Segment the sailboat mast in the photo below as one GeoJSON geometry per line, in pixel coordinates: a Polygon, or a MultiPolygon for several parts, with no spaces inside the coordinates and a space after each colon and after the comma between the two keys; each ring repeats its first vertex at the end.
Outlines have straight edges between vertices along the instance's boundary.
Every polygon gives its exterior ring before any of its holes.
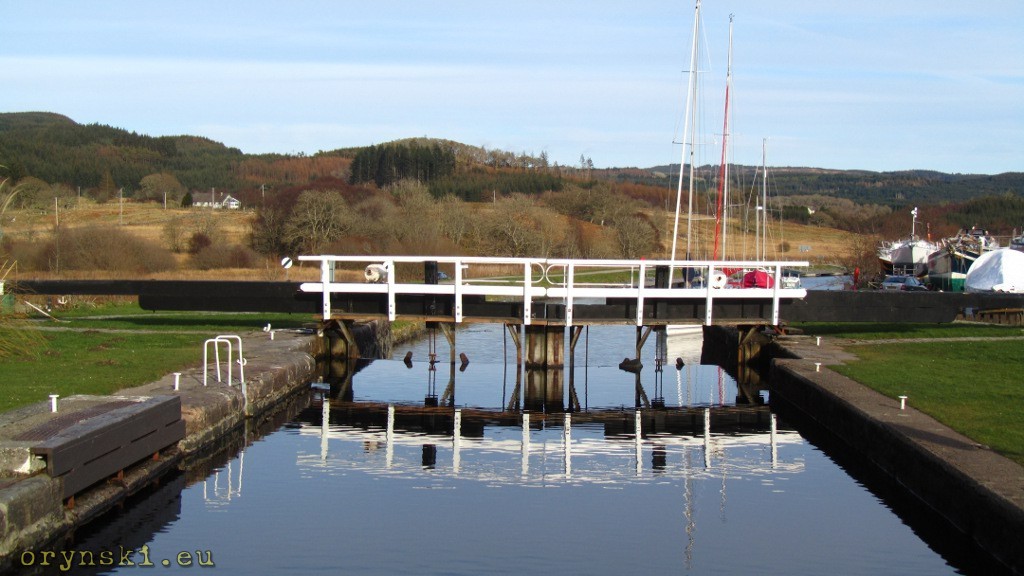
{"type": "MultiPolygon", "coordinates": [[[[684,140],[681,159],[673,228],[671,260],[676,260],[679,221],[683,180],[687,157],[687,138],[689,141],[690,166],[688,216],[686,254],[689,259],[691,252],[691,227],[688,223],[692,221],[693,171],[693,143],[691,118],[694,114],[696,90],[697,54],[701,0],[696,1],[692,34],[691,57],[688,78],[687,96],[683,135],[684,140]]],[[[672,285],[673,268],[670,266],[669,277],[669,286],[672,285]]]]}
{"type": "MultiPolygon", "coordinates": [[[[690,138],[689,155],[688,203],[687,224],[687,234],[686,255],[687,259],[692,259],[693,229],[692,231],[693,216],[696,160],[695,157],[695,135],[691,134],[690,138]]],[[[696,122],[696,110],[692,110],[692,125],[695,126],[696,122]]]]}
{"type": "Polygon", "coordinates": [[[726,233],[725,227],[728,203],[728,163],[727,152],[729,132],[730,96],[732,77],[731,78],[733,26],[733,15],[730,13],[729,34],[729,48],[728,52],[724,116],[723,125],[721,161],[719,175],[714,244],[713,260],[717,260],[719,255],[719,247],[721,238],[722,254],[725,258],[726,233]]]}
{"type": "Polygon", "coordinates": [[[763,236],[760,241],[761,247],[761,255],[758,257],[762,260],[766,260],[767,252],[766,246],[767,242],[768,222],[767,215],[768,209],[767,200],[768,180],[766,162],[766,145],[767,137],[762,140],[762,169],[763,173],[762,186],[761,214],[759,214],[759,218],[763,219],[763,225],[759,227],[763,236]]]}

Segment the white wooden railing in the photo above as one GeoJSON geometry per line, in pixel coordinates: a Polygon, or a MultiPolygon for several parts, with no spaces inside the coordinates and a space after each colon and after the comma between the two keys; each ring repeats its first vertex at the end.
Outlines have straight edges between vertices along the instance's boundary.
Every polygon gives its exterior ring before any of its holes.
{"type": "Polygon", "coordinates": [[[574,303],[580,298],[631,298],[637,301],[637,326],[643,325],[643,304],[648,298],[705,300],[706,324],[712,323],[712,302],[717,299],[763,299],[772,303],[772,324],[779,322],[779,304],[781,299],[801,299],[807,295],[804,288],[782,288],[783,268],[807,267],[809,262],[776,261],[586,260],[525,258],[406,256],[298,256],[300,261],[320,262],[321,281],[301,283],[302,292],[322,294],[322,312],[324,321],[331,319],[331,295],[337,293],[386,294],[388,320],[396,320],[396,296],[400,294],[454,296],[454,322],[463,322],[463,297],[468,296],[488,296],[520,299],[523,306],[523,324],[531,324],[532,304],[535,300],[560,301],[566,306],[565,325],[572,325],[574,303]],[[431,261],[454,271],[450,278],[437,284],[399,282],[394,272],[396,264],[418,264],[422,266],[431,261]],[[731,286],[722,270],[763,270],[773,278],[772,288],[739,288],[731,286]],[[659,266],[667,266],[674,284],[685,278],[688,270],[697,272],[705,281],[698,286],[658,288],[646,277],[659,266]],[[335,272],[339,266],[366,265],[366,277],[376,281],[338,281],[335,272]],[[591,275],[630,271],[630,281],[617,283],[588,280],[591,275]],[[522,272],[509,276],[494,277],[494,268],[517,269],[522,272]]]}

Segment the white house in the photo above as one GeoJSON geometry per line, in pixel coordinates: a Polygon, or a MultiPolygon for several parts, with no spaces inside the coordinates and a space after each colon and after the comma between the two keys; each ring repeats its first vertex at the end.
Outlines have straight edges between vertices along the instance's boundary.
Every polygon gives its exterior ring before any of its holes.
{"type": "Polygon", "coordinates": [[[241,202],[229,195],[225,195],[220,201],[195,201],[193,204],[194,207],[207,207],[215,209],[241,209],[241,202]]]}

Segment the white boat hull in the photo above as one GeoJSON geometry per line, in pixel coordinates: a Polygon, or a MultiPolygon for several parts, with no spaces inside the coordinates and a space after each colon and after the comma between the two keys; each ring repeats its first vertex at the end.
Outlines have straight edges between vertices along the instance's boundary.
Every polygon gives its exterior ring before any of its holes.
{"type": "Polygon", "coordinates": [[[929,256],[939,248],[933,243],[922,240],[913,240],[901,243],[893,248],[891,254],[891,260],[894,273],[921,275],[927,273],[929,256]]]}

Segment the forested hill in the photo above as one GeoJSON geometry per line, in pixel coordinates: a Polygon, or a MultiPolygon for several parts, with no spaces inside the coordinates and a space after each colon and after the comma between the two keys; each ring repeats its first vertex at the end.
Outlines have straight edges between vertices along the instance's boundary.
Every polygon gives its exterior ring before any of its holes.
{"type": "Polygon", "coordinates": [[[0,114],[0,163],[6,167],[6,174],[15,182],[29,176],[48,182],[88,188],[99,186],[106,173],[118,186],[133,185],[150,173],[173,172],[181,182],[194,189],[233,183],[228,176],[231,165],[246,158],[241,152],[205,138],[188,136],[170,137],[151,137],[100,124],[81,125],[62,115],[40,112],[0,114]]]}
{"type": "MultiPolygon", "coordinates": [[[[485,149],[446,140],[418,138],[383,144],[321,152],[309,156],[276,154],[251,155],[201,136],[169,136],[153,137],[101,124],[80,124],[65,116],[44,112],[0,113],[0,177],[9,177],[13,183],[30,176],[48,183],[83,189],[102,187],[124,188],[130,197],[147,175],[170,174],[186,189],[227,191],[301,185],[322,178],[341,178],[387,185],[388,173],[401,175],[404,163],[409,174],[433,179],[432,192],[452,193],[469,201],[490,198],[494,191],[532,193],[561,189],[565,177],[580,181],[605,180],[631,185],[640,183],[664,191],[673,189],[678,167],[594,169],[591,160],[581,157],[579,166],[550,165],[545,152],[536,158],[527,154],[485,149]]],[[[896,206],[958,202],[983,196],[1024,195],[1024,172],[995,175],[970,175],[920,171],[893,172],[845,171],[810,168],[769,168],[771,192],[775,196],[818,195],[849,199],[857,203],[896,206]]],[[[743,185],[755,182],[755,167],[740,166],[730,169],[743,185]]],[[[718,169],[706,166],[701,173],[711,180],[718,169]]]]}
{"type": "MultiPolygon", "coordinates": [[[[963,201],[984,196],[1000,196],[1008,194],[1024,196],[1024,172],[1010,172],[997,175],[967,174],[951,174],[933,171],[919,170],[888,172],[876,172],[860,170],[834,170],[815,168],[768,166],[770,193],[777,196],[820,195],[848,199],[860,204],[899,206],[919,204],[930,205],[963,201]]],[[[679,174],[679,164],[668,166],[658,166],[648,170],[614,169],[604,171],[607,177],[615,180],[650,183],[665,179],[668,174],[679,174]]],[[[736,179],[749,185],[755,182],[760,183],[761,168],[750,166],[730,166],[730,172],[736,179]]],[[[717,173],[718,167],[704,166],[697,171],[710,176],[717,173]]]]}
{"type": "Polygon", "coordinates": [[[87,189],[110,185],[132,192],[146,176],[154,174],[171,174],[188,190],[208,190],[212,188],[229,191],[266,184],[300,184],[323,177],[338,176],[346,171],[351,157],[343,151],[315,156],[273,154],[251,155],[204,137],[187,135],[153,137],[101,124],[79,124],[66,116],[44,112],[0,113],[0,177],[9,177],[14,183],[30,176],[49,183],[87,189]]]}

